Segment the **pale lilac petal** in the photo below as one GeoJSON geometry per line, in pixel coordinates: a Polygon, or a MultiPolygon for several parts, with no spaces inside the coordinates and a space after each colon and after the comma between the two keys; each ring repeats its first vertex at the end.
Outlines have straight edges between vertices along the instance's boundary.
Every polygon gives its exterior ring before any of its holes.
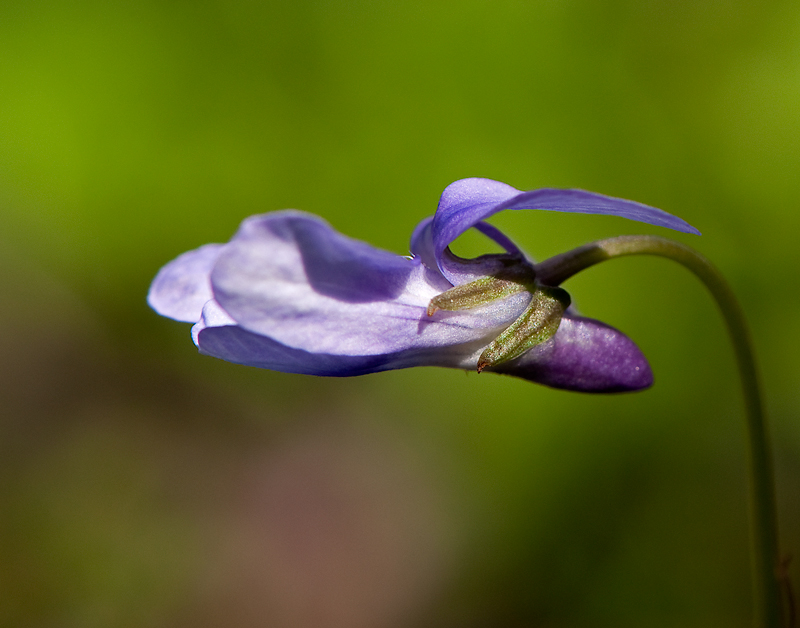
{"type": "Polygon", "coordinates": [[[430,215],[419,222],[412,233],[410,241],[409,249],[413,257],[427,267],[434,269],[438,267],[437,259],[435,254],[432,233],[432,224],[434,217],[430,215]]]}
{"type": "Polygon", "coordinates": [[[180,321],[193,323],[199,320],[205,303],[213,297],[209,277],[212,268],[224,244],[209,244],[183,254],[162,268],[152,283],[147,298],[149,305],[160,314],[180,321]]]}
{"type": "Polygon", "coordinates": [[[459,368],[464,361],[464,354],[471,355],[475,353],[470,344],[458,347],[412,349],[391,354],[363,355],[339,355],[311,352],[286,346],[266,336],[254,333],[235,326],[206,327],[200,330],[197,336],[197,343],[201,353],[239,364],[283,372],[321,376],[344,377],[419,366],[438,366],[459,368]]]}
{"type": "Polygon", "coordinates": [[[555,336],[548,341],[530,350],[517,359],[500,365],[492,369],[496,372],[509,374],[552,387],[585,392],[621,392],[638,390],[652,386],[653,376],[647,360],[635,343],[616,329],[598,321],[582,317],[564,316],[555,336]]]}
{"type": "Polygon", "coordinates": [[[404,258],[341,235],[319,218],[298,212],[276,212],[247,219],[218,258],[211,275],[214,299],[244,330],[270,337],[282,345],[316,353],[336,355],[370,355],[389,354],[410,350],[463,344],[495,334],[516,318],[526,305],[528,294],[465,312],[439,312],[430,318],[426,310],[431,299],[450,286],[436,270],[427,268],[417,259],[404,258]]]}
{"type": "Polygon", "coordinates": [[[492,215],[506,209],[533,209],[577,213],[612,215],[688,233],[699,234],[696,229],[681,219],[659,209],[635,202],[576,189],[558,189],[546,188],[526,192],[522,192],[504,183],[483,178],[469,178],[456,181],[446,188],[441,197],[432,225],[432,237],[435,255],[438,260],[445,248],[466,230],[492,215]]]}
{"type": "Polygon", "coordinates": [[[485,342],[482,338],[463,345],[415,348],[388,354],[366,355],[338,355],[307,351],[286,346],[269,337],[242,329],[215,301],[209,301],[204,308],[202,319],[193,328],[192,333],[194,341],[201,353],[234,363],[284,372],[313,375],[343,377],[422,365],[474,369],[485,342]]]}
{"type": "Polygon", "coordinates": [[[310,352],[285,346],[268,337],[248,331],[238,326],[205,327],[198,332],[196,341],[201,353],[238,364],[273,370],[281,372],[311,375],[343,377],[367,374],[384,370],[385,356],[338,356],[310,352]]]}
{"type": "Polygon", "coordinates": [[[202,309],[202,314],[198,322],[192,328],[192,339],[199,348],[198,336],[203,329],[210,327],[235,326],[237,325],[236,321],[226,312],[212,299],[207,301],[202,309]]]}

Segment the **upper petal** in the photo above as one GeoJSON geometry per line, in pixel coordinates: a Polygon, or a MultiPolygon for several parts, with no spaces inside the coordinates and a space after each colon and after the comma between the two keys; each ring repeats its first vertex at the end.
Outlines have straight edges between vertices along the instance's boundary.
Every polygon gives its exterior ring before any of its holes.
{"type": "Polygon", "coordinates": [[[688,233],[699,234],[696,229],[681,219],[659,209],[635,202],[576,189],[557,189],[547,188],[526,192],[522,192],[511,186],[494,180],[479,178],[469,178],[454,182],[444,190],[431,226],[434,254],[439,261],[444,249],[460,235],[483,219],[505,209],[536,209],[565,212],[612,215],[688,233]]]}
{"type": "Polygon", "coordinates": [[[507,254],[490,254],[471,259],[464,259],[456,256],[447,249],[437,254],[433,237],[433,225],[434,217],[428,217],[420,222],[413,232],[410,244],[410,250],[414,257],[430,268],[438,268],[450,283],[457,285],[495,274],[505,267],[501,260],[510,256],[523,260],[527,257],[507,236],[491,224],[484,222],[479,222],[472,226],[506,250],[507,254]]]}
{"type": "Polygon", "coordinates": [[[424,348],[458,345],[490,335],[512,322],[525,306],[524,297],[465,313],[438,313],[433,317],[427,317],[426,308],[431,298],[451,286],[437,270],[428,268],[418,260],[401,257],[339,234],[318,217],[286,210],[248,218],[216,260],[211,276],[214,299],[242,329],[274,339],[282,345],[318,354],[347,355],[379,355],[424,348]]]}
{"type": "Polygon", "coordinates": [[[160,314],[181,321],[194,323],[200,319],[204,304],[212,298],[210,278],[211,270],[224,244],[209,244],[183,254],[163,267],[151,284],[147,299],[149,305],[160,314]]]}

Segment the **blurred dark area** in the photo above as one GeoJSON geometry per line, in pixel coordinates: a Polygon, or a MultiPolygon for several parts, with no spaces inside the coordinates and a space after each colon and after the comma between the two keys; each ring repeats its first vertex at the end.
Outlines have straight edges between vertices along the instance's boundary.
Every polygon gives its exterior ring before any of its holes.
{"type": "Polygon", "coordinates": [[[492,219],[537,260],[596,239],[626,233],[658,233],[694,246],[720,267],[743,302],[759,356],[774,449],[783,552],[791,556],[800,548],[800,248],[800,8],[790,0],[592,3],[586,0],[387,2],[300,0],[296,2],[9,2],[0,4],[0,501],[0,627],[232,626],[386,628],[402,627],[749,626],[751,602],[743,408],[733,358],[716,306],[692,276],[660,259],[625,259],[593,268],[565,284],[581,312],[616,326],[635,339],[651,360],[657,384],[641,394],[592,396],[555,391],[501,376],[425,368],[346,379],[322,379],[249,369],[198,355],[186,325],[158,317],[144,302],[150,281],[162,265],[188,249],[229,238],[250,214],[292,207],[319,214],[344,233],[405,255],[413,226],[434,211],[440,192],[455,179],[483,175],[521,188],[576,187],[637,200],[681,216],[704,233],[698,238],[614,218],[523,211],[492,219]]]}

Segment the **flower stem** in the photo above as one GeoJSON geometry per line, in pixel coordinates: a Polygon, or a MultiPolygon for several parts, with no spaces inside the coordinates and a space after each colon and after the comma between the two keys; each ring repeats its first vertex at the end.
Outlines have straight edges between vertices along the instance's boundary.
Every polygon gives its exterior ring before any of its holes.
{"type": "Polygon", "coordinates": [[[603,261],[617,257],[632,255],[653,255],[665,257],[680,263],[694,273],[706,286],[716,301],[725,321],[737,360],[743,390],[747,424],[752,555],[755,615],[756,625],[760,628],[781,628],[782,614],[780,586],[781,571],[778,542],[776,504],[772,462],[760,387],[751,338],[743,312],[733,292],[720,272],[698,253],[681,243],[655,236],[621,236],[592,243],[546,260],[536,266],[537,279],[544,285],[556,286],[578,272],[603,261]]]}

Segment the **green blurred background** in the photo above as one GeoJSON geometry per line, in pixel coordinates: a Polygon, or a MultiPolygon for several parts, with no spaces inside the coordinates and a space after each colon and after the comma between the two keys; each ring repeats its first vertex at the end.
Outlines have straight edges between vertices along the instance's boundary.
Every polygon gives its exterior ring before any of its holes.
{"type": "Polygon", "coordinates": [[[797,289],[800,175],[800,9],[794,0],[672,2],[587,0],[388,2],[380,0],[35,2],[10,1],[0,7],[0,626],[265,626],[288,627],[749,626],[750,596],[742,408],[732,356],[714,305],[689,273],[660,259],[625,259],[590,270],[566,284],[582,312],[618,327],[635,339],[651,359],[658,383],[647,393],[595,397],[550,390],[506,377],[424,368],[334,381],[255,370],[197,355],[186,325],[160,318],[144,303],[148,285],[160,266],[189,248],[229,239],[244,216],[294,206],[323,216],[342,232],[404,255],[416,221],[432,213],[444,186],[468,175],[500,179],[519,188],[578,187],[646,202],[681,216],[705,233],[698,239],[614,218],[520,212],[493,220],[538,260],[600,237],[641,232],[674,235],[714,260],[734,285],[752,325],[763,373],[775,452],[783,545],[788,554],[800,551],[800,299],[797,289]]]}

